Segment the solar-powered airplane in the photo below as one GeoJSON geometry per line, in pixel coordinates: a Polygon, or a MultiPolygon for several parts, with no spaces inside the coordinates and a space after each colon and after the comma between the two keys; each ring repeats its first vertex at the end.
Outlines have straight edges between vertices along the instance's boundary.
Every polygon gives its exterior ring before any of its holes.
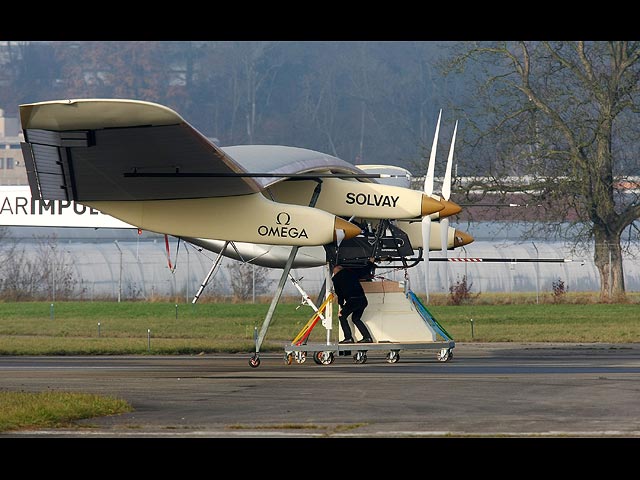
{"type": "Polygon", "coordinates": [[[428,257],[429,250],[452,249],[473,242],[472,236],[437,221],[460,212],[460,207],[448,199],[448,189],[440,197],[433,195],[433,170],[431,166],[422,192],[400,185],[392,179],[408,179],[409,171],[396,167],[379,165],[355,166],[338,158],[319,152],[290,146],[264,145],[217,146],[171,109],[155,103],[120,99],[75,99],[20,105],[20,116],[24,139],[22,149],[32,198],[44,202],[74,202],[99,211],[137,228],[173,236],[229,257],[283,270],[279,285],[256,343],[256,351],[250,362],[251,367],[259,366],[259,350],[291,268],[300,268],[339,263],[354,266],[365,265],[369,259],[399,262],[407,268],[428,257]]]}

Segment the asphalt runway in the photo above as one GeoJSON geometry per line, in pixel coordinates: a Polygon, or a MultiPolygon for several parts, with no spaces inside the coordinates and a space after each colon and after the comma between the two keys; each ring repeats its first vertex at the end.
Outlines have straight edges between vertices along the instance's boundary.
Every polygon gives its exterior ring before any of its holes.
{"type": "Polygon", "coordinates": [[[455,346],[453,359],[442,363],[435,358],[435,351],[401,351],[398,363],[387,363],[384,352],[371,351],[365,364],[355,363],[352,357],[339,356],[332,365],[317,365],[309,356],[304,363],[285,364],[283,354],[262,352],[260,366],[252,369],[248,363],[250,354],[182,356],[0,357],[0,390],[33,391],[53,390],[87,392],[122,397],[134,407],[133,413],[77,421],[77,428],[53,429],[4,433],[2,438],[106,438],[160,438],[178,437],[201,438],[342,438],[365,437],[377,438],[542,437],[640,437],[640,344],[488,344],[462,343],[455,346]]]}

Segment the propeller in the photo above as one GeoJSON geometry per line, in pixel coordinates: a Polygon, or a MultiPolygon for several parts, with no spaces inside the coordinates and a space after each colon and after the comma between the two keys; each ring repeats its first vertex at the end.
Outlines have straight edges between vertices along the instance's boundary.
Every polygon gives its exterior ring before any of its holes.
{"type": "Polygon", "coordinates": [[[462,209],[456,204],[449,201],[451,193],[453,156],[458,123],[457,120],[455,124],[450,148],[444,177],[441,189],[441,197],[433,195],[435,159],[441,119],[442,110],[440,110],[431,151],[428,168],[424,183],[424,194],[441,201],[445,205],[444,209],[434,214],[425,216],[421,219],[423,247],[425,284],[427,301],[429,301],[428,281],[429,277],[429,246],[431,231],[431,223],[435,218],[439,218],[440,230],[440,238],[441,248],[444,254],[445,258],[447,257],[450,216],[457,213],[462,209]]]}
{"type": "MultiPolygon", "coordinates": [[[[429,278],[429,243],[431,228],[431,215],[422,216],[422,233],[424,264],[424,276],[427,303],[429,300],[428,280],[429,278]]],[[[427,173],[425,177],[424,186],[423,190],[425,195],[432,196],[433,192],[434,172],[436,151],[440,125],[442,109],[441,108],[437,123],[429,161],[427,173]]]]}

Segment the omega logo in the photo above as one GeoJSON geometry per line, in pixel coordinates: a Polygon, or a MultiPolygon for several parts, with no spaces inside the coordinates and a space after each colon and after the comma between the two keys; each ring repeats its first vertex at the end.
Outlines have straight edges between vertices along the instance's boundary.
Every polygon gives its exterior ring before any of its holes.
{"type": "Polygon", "coordinates": [[[276,220],[276,224],[281,225],[283,224],[288,226],[290,223],[290,215],[285,212],[281,212],[277,215],[276,220]],[[282,218],[287,219],[283,222],[282,223],[282,218]]]}
{"type": "Polygon", "coordinates": [[[286,212],[279,212],[276,217],[276,226],[259,225],[257,232],[260,236],[267,237],[294,238],[308,238],[308,234],[304,228],[301,229],[294,226],[290,226],[291,220],[291,216],[286,212]]]}

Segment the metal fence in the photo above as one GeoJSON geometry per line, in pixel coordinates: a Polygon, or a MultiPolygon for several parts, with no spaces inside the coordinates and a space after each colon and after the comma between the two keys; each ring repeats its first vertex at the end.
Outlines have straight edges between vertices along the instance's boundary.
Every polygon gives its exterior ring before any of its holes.
{"type": "MultiPolygon", "coordinates": [[[[57,250],[58,272],[63,265],[72,270],[74,280],[73,297],[80,299],[129,299],[150,300],[169,297],[190,302],[202,283],[218,254],[200,250],[183,242],[178,249],[174,239],[168,257],[165,242],[161,238],[135,241],[112,240],[107,242],[88,242],[80,239],[57,242],[57,250]]],[[[407,271],[411,289],[416,293],[447,294],[451,286],[465,277],[473,292],[482,293],[551,292],[555,281],[562,281],[569,292],[598,292],[600,287],[599,275],[590,253],[580,258],[572,257],[568,248],[561,243],[545,242],[526,243],[477,241],[461,249],[447,254],[449,259],[472,258],[477,261],[439,261],[435,259],[443,257],[442,252],[432,252],[428,266],[423,263],[407,271]],[[566,259],[572,261],[547,263],[525,262],[517,259],[566,259]],[[428,268],[428,284],[425,284],[425,268],[428,268]],[[485,259],[501,259],[501,262],[490,262],[485,259]]],[[[225,258],[220,267],[203,292],[201,298],[227,296],[233,296],[230,279],[236,261],[225,258]]],[[[636,248],[624,257],[625,286],[628,292],[640,292],[640,250],[636,248]]],[[[323,267],[307,269],[293,269],[292,274],[312,297],[320,290],[325,277],[323,267]]],[[[396,281],[405,280],[405,272],[383,264],[377,268],[377,274],[396,281]]],[[[270,268],[267,273],[267,288],[252,295],[270,294],[278,281],[283,270],[270,268]]],[[[35,243],[23,238],[20,243],[28,258],[31,254],[36,260],[35,243]]],[[[283,294],[297,296],[299,291],[288,281],[283,294]]],[[[51,297],[56,298],[55,281],[49,286],[51,297]]],[[[249,274],[246,282],[252,280],[249,274]]]]}

